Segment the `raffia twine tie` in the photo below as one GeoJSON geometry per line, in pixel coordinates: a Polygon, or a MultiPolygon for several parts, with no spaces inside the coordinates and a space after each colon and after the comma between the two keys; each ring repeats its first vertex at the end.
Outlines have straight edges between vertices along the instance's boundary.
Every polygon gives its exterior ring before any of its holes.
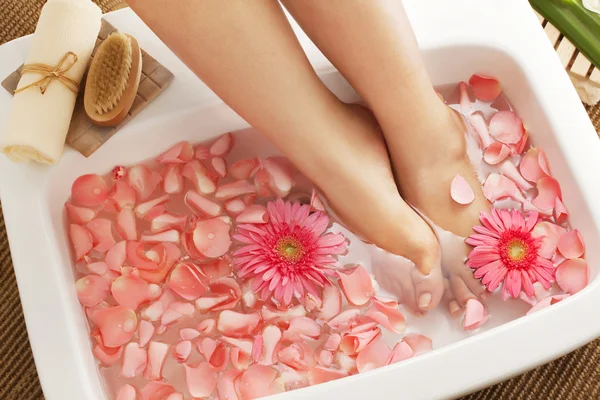
{"type": "Polygon", "coordinates": [[[18,89],[14,93],[16,94],[32,87],[39,87],[42,95],[44,94],[52,81],[56,80],[60,82],[77,95],[79,89],[79,85],[76,81],[64,75],[76,64],[78,58],[75,53],[68,51],[54,67],[44,64],[38,63],[28,64],[24,65],[21,71],[21,75],[30,74],[39,74],[43,76],[37,81],[18,89]]]}

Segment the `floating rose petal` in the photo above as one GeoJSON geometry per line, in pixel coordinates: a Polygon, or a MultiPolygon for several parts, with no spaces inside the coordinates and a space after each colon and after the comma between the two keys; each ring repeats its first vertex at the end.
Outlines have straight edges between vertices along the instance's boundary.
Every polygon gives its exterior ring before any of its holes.
{"type": "Polygon", "coordinates": [[[456,175],[451,183],[451,191],[450,189],[452,199],[459,204],[464,205],[470,204],[474,201],[475,197],[474,193],[468,182],[460,175],[456,175]]]}
{"type": "Polygon", "coordinates": [[[181,256],[181,252],[178,246],[172,243],[161,243],[154,247],[149,253],[153,252],[156,254],[160,254],[158,261],[158,269],[154,270],[139,270],[138,272],[141,277],[150,283],[159,284],[163,282],[168,274],[174,266],[176,262],[181,256]]]}
{"type": "Polygon", "coordinates": [[[230,200],[225,203],[225,207],[229,214],[236,216],[240,214],[245,210],[247,206],[245,202],[241,199],[232,199],[234,200],[230,200]]]}
{"type": "Polygon", "coordinates": [[[103,345],[107,347],[118,347],[128,342],[132,337],[137,327],[137,320],[136,313],[131,309],[121,306],[115,306],[96,311],[92,316],[93,322],[98,326],[102,340],[103,345]]]}
{"type": "Polygon", "coordinates": [[[531,232],[532,236],[536,238],[542,238],[541,245],[537,253],[543,257],[549,259],[555,254],[558,245],[559,239],[566,231],[564,228],[546,221],[542,221],[537,224],[531,232]]]}
{"type": "Polygon", "coordinates": [[[196,192],[191,190],[186,193],[184,198],[184,202],[191,210],[197,214],[202,216],[215,217],[221,214],[223,209],[221,205],[210,200],[202,196],[196,192]]]}
{"type": "Polygon", "coordinates": [[[414,352],[410,346],[406,342],[402,341],[396,344],[392,351],[389,359],[387,365],[402,361],[413,357],[414,352]]]}
{"type": "Polygon", "coordinates": [[[252,361],[249,354],[244,352],[240,348],[236,347],[235,348],[231,348],[230,353],[231,362],[234,368],[238,370],[243,370],[247,369],[251,362],[252,361]]]}
{"type": "Polygon", "coordinates": [[[197,160],[186,163],[182,171],[182,175],[193,183],[197,191],[204,194],[214,193],[216,186],[218,176],[212,172],[208,170],[204,164],[197,160]]]}
{"type": "Polygon", "coordinates": [[[498,171],[502,174],[510,179],[518,185],[521,189],[525,191],[529,190],[534,187],[526,180],[522,176],[512,161],[506,160],[499,166],[498,171]]]}
{"type": "Polygon", "coordinates": [[[162,314],[161,319],[161,325],[166,326],[170,324],[175,323],[179,321],[185,317],[189,318],[193,317],[195,310],[192,304],[183,302],[174,302],[169,305],[166,311],[162,314]]]}
{"type": "Polygon", "coordinates": [[[227,368],[229,360],[229,348],[225,346],[221,343],[218,343],[211,355],[207,358],[210,364],[214,369],[218,371],[222,371],[227,368]]]}
{"type": "Polygon", "coordinates": [[[250,400],[279,393],[271,387],[276,379],[278,374],[276,370],[270,367],[261,365],[251,365],[247,370],[243,372],[240,380],[239,389],[242,400],[250,400]]]}
{"type": "Polygon", "coordinates": [[[367,345],[381,334],[381,330],[377,328],[369,331],[357,333],[349,334],[345,335],[341,340],[339,348],[347,355],[354,356],[361,352],[367,345]]]}
{"type": "Polygon", "coordinates": [[[341,331],[348,329],[357,324],[357,319],[360,314],[360,310],[358,309],[351,308],[346,310],[339,314],[329,321],[327,323],[331,328],[336,330],[341,331]]]}
{"type": "Polygon", "coordinates": [[[165,167],[163,174],[164,176],[163,187],[164,193],[170,194],[181,193],[183,189],[184,185],[183,177],[181,173],[182,167],[179,165],[174,164],[170,164],[165,167]]]}
{"type": "Polygon", "coordinates": [[[114,188],[111,192],[109,196],[109,200],[114,204],[116,211],[120,211],[122,209],[133,209],[135,205],[136,201],[136,192],[127,182],[119,181],[115,183],[114,188]]]}
{"type": "Polygon", "coordinates": [[[199,323],[197,327],[197,330],[203,335],[209,335],[214,329],[216,325],[216,321],[215,320],[211,318],[207,318],[199,323]]]}
{"type": "Polygon", "coordinates": [[[289,328],[284,332],[284,339],[295,342],[300,341],[311,339],[318,339],[321,333],[321,327],[316,321],[311,318],[307,317],[296,317],[291,319],[289,328]]]}
{"type": "Polygon", "coordinates": [[[217,322],[217,329],[222,333],[228,336],[233,336],[237,337],[251,334],[259,323],[261,318],[259,313],[244,314],[229,310],[225,310],[220,313],[217,322]]]}
{"type": "Polygon", "coordinates": [[[333,362],[334,358],[333,353],[330,351],[326,350],[323,350],[319,351],[316,357],[317,361],[318,364],[324,367],[330,367],[333,362]]]}
{"type": "Polygon", "coordinates": [[[161,204],[156,206],[151,209],[144,215],[143,219],[149,222],[161,215],[165,213],[167,210],[166,206],[161,204]]]}
{"type": "Polygon", "coordinates": [[[319,195],[315,189],[313,189],[311,194],[310,205],[312,210],[315,211],[325,211],[325,207],[324,204],[319,195]]]}
{"type": "Polygon", "coordinates": [[[188,390],[193,397],[202,398],[210,396],[216,387],[217,381],[217,373],[208,362],[202,362],[194,367],[184,365],[188,390]]]}
{"type": "Polygon", "coordinates": [[[537,182],[541,179],[550,176],[542,168],[540,164],[541,159],[545,160],[545,156],[541,150],[531,147],[523,157],[519,165],[520,172],[524,178],[531,182],[537,182]]]}
{"type": "Polygon", "coordinates": [[[231,166],[230,171],[232,177],[237,180],[246,180],[250,178],[255,171],[258,165],[259,165],[257,159],[246,159],[238,161],[231,166]]]}
{"type": "Polygon", "coordinates": [[[213,281],[209,287],[209,292],[214,296],[208,296],[198,299],[195,303],[197,309],[203,312],[212,311],[216,311],[235,308],[241,296],[241,288],[235,279],[227,277],[223,277],[213,281]]]}
{"type": "Polygon", "coordinates": [[[109,282],[100,276],[92,275],[88,275],[78,280],[76,283],[77,296],[81,304],[87,307],[93,307],[106,299],[109,291],[109,282]]]}
{"type": "Polygon", "coordinates": [[[498,164],[506,159],[511,153],[510,148],[506,145],[500,142],[494,142],[485,149],[484,154],[484,161],[490,165],[494,165],[498,164]]]}
{"type": "Polygon", "coordinates": [[[566,222],[569,215],[569,214],[568,210],[564,204],[561,200],[557,198],[555,207],[554,212],[555,221],[559,224],[562,224],[566,222]]]}
{"type": "Polygon", "coordinates": [[[314,296],[313,294],[309,293],[305,293],[304,298],[304,306],[308,313],[314,310],[318,310],[317,311],[321,309],[323,304],[322,299],[314,296]]]}
{"type": "Polygon", "coordinates": [[[147,366],[144,372],[144,377],[149,380],[162,380],[162,371],[169,349],[169,345],[165,343],[161,342],[154,341],[150,342],[147,354],[148,360],[147,366]]]}
{"type": "MultiPolygon", "coordinates": [[[[282,310],[277,309],[272,306],[263,306],[261,313],[262,317],[265,322],[269,322],[275,324],[289,324],[292,319],[298,317],[302,317],[306,316],[306,310],[302,305],[298,305],[293,307],[282,310]]],[[[340,304],[341,302],[341,293],[340,295],[340,304]]]]}
{"type": "Polygon", "coordinates": [[[113,365],[118,362],[122,355],[123,351],[123,347],[110,348],[104,346],[99,342],[93,349],[93,353],[96,358],[102,363],[102,365],[107,367],[113,365]]]}
{"type": "Polygon", "coordinates": [[[174,229],[173,229],[159,233],[153,234],[142,235],[140,239],[142,242],[151,243],[163,243],[167,242],[172,243],[179,243],[180,239],[180,232],[174,229]]]}
{"type": "Polygon", "coordinates": [[[562,234],[558,242],[558,249],[563,256],[568,259],[573,259],[581,257],[585,251],[585,246],[580,234],[578,230],[576,229],[562,234]]]}
{"type": "Polygon", "coordinates": [[[421,354],[428,352],[432,350],[432,340],[425,336],[418,334],[412,333],[406,335],[403,339],[404,343],[405,342],[410,346],[413,351],[415,356],[421,354]]]}
{"type": "Polygon", "coordinates": [[[192,160],[194,156],[194,149],[192,145],[188,142],[184,141],[177,144],[159,156],[156,160],[160,163],[169,164],[178,164],[187,162],[192,160]]]}
{"type": "Polygon", "coordinates": [[[242,372],[231,370],[221,374],[218,379],[217,384],[217,391],[219,399],[234,400],[240,400],[239,394],[236,388],[236,382],[240,376],[242,372]]]}
{"type": "Polygon", "coordinates": [[[162,214],[151,220],[151,233],[158,233],[163,232],[170,229],[175,229],[181,232],[185,229],[187,219],[187,215],[179,215],[167,213],[162,214]]]}
{"type": "Polygon", "coordinates": [[[209,158],[210,158],[210,152],[208,146],[201,145],[197,145],[195,148],[195,153],[194,157],[198,160],[205,160],[209,158]]]}
{"type": "Polygon", "coordinates": [[[494,173],[492,173],[487,178],[483,186],[483,193],[488,200],[493,203],[498,200],[507,198],[511,198],[517,201],[521,202],[525,201],[525,198],[515,183],[505,176],[494,173]]]}
{"type": "Polygon", "coordinates": [[[208,257],[215,258],[224,255],[229,249],[232,243],[230,236],[230,226],[219,219],[214,219],[202,221],[197,223],[193,233],[193,241],[194,245],[199,252],[208,257]]]}
{"type": "Polygon", "coordinates": [[[164,204],[168,202],[171,197],[167,194],[159,197],[155,199],[147,201],[147,202],[139,204],[135,209],[135,213],[139,218],[143,217],[156,207],[164,204]]]}
{"type": "Polygon", "coordinates": [[[163,382],[152,381],[148,383],[141,389],[140,394],[140,400],[166,400],[166,397],[171,395],[171,394],[175,393],[175,389],[170,385],[163,382]]]}
{"type": "Polygon", "coordinates": [[[189,358],[191,354],[193,346],[191,340],[182,340],[175,345],[173,349],[173,357],[178,361],[176,362],[182,363],[186,362],[189,358]]]}
{"type": "Polygon", "coordinates": [[[338,349],[341,342],[342,336],[336,333],[331,333],[328,337],[324,344],[324,349],[331,351],[335,351],[338,349]]]}
{"type": "Polygon", "coordinates": [[[248,206],[241,214],[237,216],[236,221],[237,223],[241,223],[260,224],[268,222],[269,217],[268,216],[266,207],[257,204],[248,206]]]}
{"type": "Polygon", "coordinates": [[[557,303],[569,297],[571,295],[567,294],[561,294],[563,295],[559,295],[549,296],[537,302],[526,314],[527,315],[548,307],[557,303]]]}
{"type": "Polygon", "coordinates": [[[556,203],[556,199],[562,200],[562,195],[559,183],[553,178],[549,177],[545,177],[540,179],[537,183],[538,195],[532,201],[533,205],[539,208],[544,210],[553,209],[556,203]]]}
{"type": "Polygon", "coordinates": [[[469,80],[471,87],[476,98],[483,101],[492,101],[496,99],[500,94],[502,92],[502,88],[499,82],[494,78],[481,75],[473,74],[469,80]]]}
{"type": "Polygon", "coordinates": [[[574,294],[586,287],[589,281],[589,269],[586,261],[580,258],[576,258],[565,261],[558,266],[555,273],[557,283],[561,289],[570,294],[574,294]]]}
{"type": "Polygon", "coordinates": [[[65,206],[70,223],[71,222],[77,224],[85,224],[89,222],[95,218],[97,214],[97,210],[84,207],[75,206],[69,203],[66,203],[65,206]]]}
{"type": "Polygon", "coordinates": [[[285,157],[270,157],[263,161],[263,167],[270,176],[269,187],[278,197],[284,197],[288,195],[294,184],[293,177],[292,179],[293,169],[290,162],[285,157]]]}
{"type": "Polygon", "coordinates": [[[147,364],[147,353],[145,349],[139,346],[139,343],[131,342],[125,346],[124,354],[123,359],[123,363],[120,374],[126,378],[132,378],[142,373],[147,364]]]}
{"type": "Polygon", "coordinates": [[[256,173],[254,176],[254,185],[256,193],[259,197],[268,197],[271,195],[270,188],[270,176],[267,171],[261,168],[256,173]]]}
{"type": "Polygon", "coordinates": [[[159,269],[158,260],[155,261],[149,258],[147,253],[144,250],[144,243],[135,241],[128,241],[126,245],[126,249],[127,257],[128,261],[135,267],[144,270],[155,270],[159,269]]]}
{"type": "Polygon", "coordinates": [[[154,322],[159,320],[163,314],[168,308],[176,299],[172,292],[168,289],[165,289],[158,300],[154,302],[147,308],[141,312],[141,317],[154,322]]]}
{"type": "Polygon", "coordinates": [[[98,218],[90,222],[86,226],[94,240],[94,250],[101,252],[105,252],[109,250],[116,242],[112,234],[112,222],[107,219],[98,218]]]}
{"type": "Polygon", "coordinates": [[[207,289],[202,281],[199,270],[191,263],[181,263],[176,265],[171,274],[168,284],[171,290],[187,300],[195,300],[205,293],[207,289]]]}
{"type": "Polygon", "coordinates": [[[356,359],[356,363],[359,373],[363,373],[385,365],[391,356],[391,351],[389,348],[381,338],[381,335],[368,344],[358,355],[356,359]]]}
{"type": "Polygon", "coordinates": [[[488,314],[485,308],[482,303],[475,299],[469,299],[466,304],[465,308],[464,327],[465,330],[471,330],[476,329],[483,325],[487,320],[488,314]]]}
{"type": "Polygon", "coordinates": [[[137,395],[136,391],[134,387],[128,384],[125,384],[120,388],[118,393],[117,394],[116,400],[136,400],[137,396],[137,395]]]}
{"type": "Polygon", "coordinates": [[[148,343],[154,334],[155,330],[154,326],[149,322],[145,320],[141,320],[139,324],[138,336],[139,340],[139,344],[142,348],[143,347],[148,343]]]}
{"type": "Polygon", "coordinates": [[[277,362],[276,358],[275,351],[279,344],[282,337],[281,331],[278,327],[271,325],[267,325],[262,332],[262,341],[261,352],[259,355],[259,360],[260,364],[265,365],[271,365],[277,362]]]}
{"type": "Polygon", "coordinates": [[[105,180],[101,176],[93,174],[90,174],[81,176],[74,181],[71,190],[71,198],[74,204],[88,207],[92,207],[100,205],[104,202],[108,194],[108,187],[105,180]]]}
{"type": "Polygon", "coordinates": [[[162,176],[156,172],[150,170],[146,167],[142,165],[136,165],[129,170],[128,177],[128,182],[133,189],[135,190],[141,201],[143,201],[150,197],[162,180],[162,176]]]}
{"type": "Polygon", "coordinates": [[[519,142],[522,138],[525,132],[522,120],[512,111],[498,111],[491,119],[489,125],[489,131],[491,136],[502,143],[509,144],[514,144],[519,142]]]}
{"type": "Polygon", "coordinates": [[[116,224],[116,229],[118,233],[123,239],[128,240],[137,240],[136,219],[135,215],[133,211],[128,209],[122,209],[119,213],[117,217],[116,224]]]}
{"type": "Polygon", "coordinates": [[[198,330],[191,328],[181,328],[179,332],[179,337],[183,340],[192,340],[200,336],[200,332],[198,330]]]}
{"type": "Polygon", "coordinates": [[[359,264],[356,268],[337,271],[340,279],[340,286],[350,304],[357,306],[366,305],[374,294],[374,290],[370,276],[366,269],[359,264]]]}
{"type": "Polygon", "coordinates": [[[227,200],[236,197],[248,194],[253,194],[257,191],[254,186],[246,180],[237,181],[219,186],[215,194],[215,198],[222,200],[227,200]]]}
{"type": "Polygon", "coordinates": [[[514,155],[521,155],[523,152],[528,142],[529,137],[529,133],[526,129],[521,139],[518,143],[514,144],[510,144],[508,145],[511,150],[511,154],[514,155]]]}
{"type": "Polygon", "coordinates": [[[319,366],[315,366],[309,370],[308,374],[308,378],[311,385],[315,385],[342,378],[348,376],[347,372],[329,368],[319,366]]]}
{"type": "Polygon", "coordinates": [[[227,174],[227,168],[225,160],[221,157],[216,157],[212,158],[211,163],[214,169],[217,173],[220,176],[224,178],[227,174]]]}
{"type": "Polygon", "coordinates": [[[342,306],[342,298],[340,290],[335,285],[331,284],[325,286],[322,294],[323,298],[322,307],[319,313],[318,317],[323,320],[328,321],[340,313],[342,306]]]}
{"type": "Polygon", "coordinates": [[[183,394],[176,392],[177,393],[172,393],[166,397],[165,397],[161,400],[184,400],[184,398],[183,394]]]}
{"type": "Polygon", "coordinates": [[[388,330],[395,333],[403,333],[406,328],[406,323],[403,314],[398,310],[397,305],[390,307],[378,300],[373,299],[371,308],[367,311],[366,316],[374,320],[388,330]]]}
{"type": "Polygon", "coordinates": [[[315,362],[312,358],[311,349],[301,343],[295,343],[278,349],[277,355],[279,362],[284,364],[298,371],[305,371],[314,366],[315,362]]]}
{"type": "Polygon", "coordinates": [[[483,148],[487,148],[493,144],[493,140],[490,135],[486,120],[484,116],[481,112],[477,112],[466,116],[467,120],[477,135],[478,135],[480,144],[483,148]]]}
{"type": "Polygon", "coordinates": [[[119,305],[136,310],[140,305],[160,296],[160,288],[155,285],[151,285],[141,278],[131,274],[118,277],[113,282],[111,288],[111,292],[115,300],[119,305]]]}
{"type": "Polygon", "coordinates": [[[220,157],[226,156],[234,145],[235,141],[230,132],[219,137],[210,147],[209,151],[212,156],[222,156],[220,157]]]}

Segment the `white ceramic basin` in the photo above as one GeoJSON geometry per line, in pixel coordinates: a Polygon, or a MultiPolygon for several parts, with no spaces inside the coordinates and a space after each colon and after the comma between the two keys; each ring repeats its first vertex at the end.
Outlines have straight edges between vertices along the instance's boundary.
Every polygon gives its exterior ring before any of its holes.
{"type": "MultiPolygon", "coordinates": [[[[436,350],[425,355],[364,374],[280,395],[281,399],[323,399],[337,397],[348,399],[389,398],[425,399],[454,397],[496,382],[560,356],[600,335],[600,321],[595,312],[600,301],[600,289],[597,277],[600,266],[599,228],[600,220],[600,187],[596,180],[600,165],[600,142],[568,78],[527,2],[520,0],[427,0],[405,0],[406,6],[435,84],[440,85],[468,79],[475,72],[497,76],[525,123],[536,145],[545,148],[553,172],[562,185],[565,203],[570,210],[572,224],[581,230],[587,245],[587,256],[593,280],[584,291],[550,308],[523,318],[514,319],[526,310],[491,304],[493,319],[476,336],[454,329],[438,311],[417,324],[433,337],[436,350]]],[[[176,77],[173,86],[88,160],[68,148],[59,165],[51,168],[37,165],[15,165],[0,155],[0,192],[14,264],[34,356],[46,398],[50,400],[80,400],[103,399],[104,395],[90,347],[86,322],[74,288],[70,253],[63,226],[62,211],[73,181],[79,175],[92,172],[104,173],[117,164],[130,164],[155,155],[182,139],[200,141],[225,132],[244,128],[248,125],[226,106],[187,70],[128,9],[108,15],[107,19],[117,27],[137,37],[142,47],[172,70],[176,77]]],[[[319,75],[336,94],[346,101],[357,100],[356,94],[307,38],[297,29],[301,41],[319,75]]],[[[30,38],[23,38],[0,47],[0,76],[6,76],[23,62],[30,38]]],[[[5,122],[11,97],[0,89],[0,127],[5,122]]]]}

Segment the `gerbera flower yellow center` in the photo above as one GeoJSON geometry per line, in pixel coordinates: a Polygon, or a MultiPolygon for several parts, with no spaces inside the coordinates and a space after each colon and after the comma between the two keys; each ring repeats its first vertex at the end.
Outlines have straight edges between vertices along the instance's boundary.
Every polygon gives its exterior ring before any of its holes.
{"type": "Polygon", "coordinates": [[[507,246],[507,250],[508,256],[511,260],[516,261],[520,261],[524,259],[527,254],[528,250],[528,246],[520,240],[514,240],[509,242],[507,246]]]}
{"type": "Polygon", "coordinates": [[[285,236],[278,240],[275,246],[276,252],[283,258],[288,261],[298,261],[304,254],[304,249],[302,245],[298,240],[294,238],[289,236],[285,236]]]}

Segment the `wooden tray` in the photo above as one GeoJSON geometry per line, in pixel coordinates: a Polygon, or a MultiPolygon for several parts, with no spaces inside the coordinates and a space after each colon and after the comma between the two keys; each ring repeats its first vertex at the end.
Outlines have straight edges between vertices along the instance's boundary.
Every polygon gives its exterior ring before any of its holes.
{"type": "MultiPolygon", "coordinates": [[[[123,121],[115,127],[101,127],[93,125],[86,114],[83,105],[83,90],[79,93],[67,137],[65,142],[88,158],[92,154],[142,110],[170,84],[174,77],[172,73],[142,49],[142,73],[137,94],[131,109],[123,121]]],[[[21,66],[3,81],[2,85],[9,93],[13,94],[21,77],[21,66]]],[[[116,30],[111,24],[103,20],[94,51],[92,57],[103,40],[116,30]]],[[[85,88],[85,80],[80,86],[85,88]]]]}

